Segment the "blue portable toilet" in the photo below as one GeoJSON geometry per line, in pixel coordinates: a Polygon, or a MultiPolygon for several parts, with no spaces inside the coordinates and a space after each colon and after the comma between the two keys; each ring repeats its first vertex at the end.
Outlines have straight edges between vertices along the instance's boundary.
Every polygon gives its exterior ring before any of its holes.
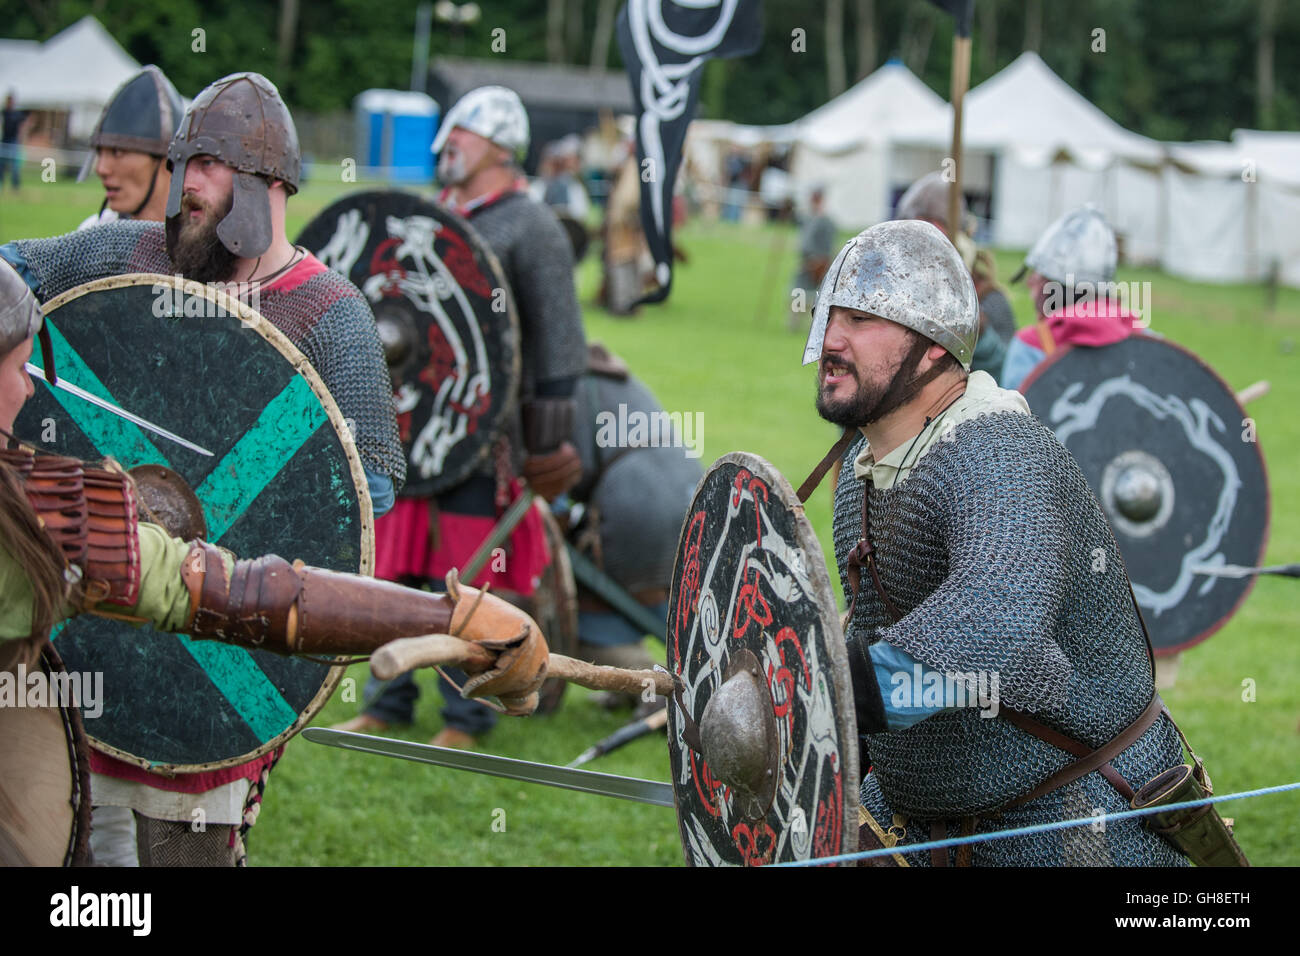
{"type": "Polygon", "coordinates": [[[430,183],[434,172],[433,158],[430,151],[440,115],[439,104],[431,97],[421,92],[377,89],[370,89],[359,94],[354,101],[360,163],[385,180],[430,183]]]}

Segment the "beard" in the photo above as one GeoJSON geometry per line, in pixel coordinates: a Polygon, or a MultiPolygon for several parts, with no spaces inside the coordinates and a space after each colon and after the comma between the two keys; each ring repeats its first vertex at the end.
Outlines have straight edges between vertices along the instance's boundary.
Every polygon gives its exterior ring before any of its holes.
{"type": "Polygon", "coordinates": [[[166,221],[166,249],[178,273],[188,278],[207,283],[227,280],[234,272],[239,257],[224,247],[217,233],[217,226],[233,208],[233,192],[223,204],[223,208],[214,210],[189,195],[183,196],[180,213],[166,221]],[[197,221],[190,220],[190,211],[205,210],[205,215],[197,221]]]}
{"type": "Polygon", "coordinates": [[[935,343],[913,331],[913,342],[889,382],[882,386],[861,382],[856,368],[851,371],[858,384],[858,390],[848,399],[833,401],[827,397],[819,381],[816,402],[817,413],[825,420],[843,428],[857,428],[872,424],[905,404],[926,384],[944,370],[944,363],[938,363],[921,376],[916,375],[916,370],[926,351],[935,343]]]}
{"type": "Polygon", "coordinates": [[[444,150],[439,157],[437,168],[437,179],[443,186],[454,187],[463,184],[468,178],[468,172],[464,156],[458,151],[444,150]]]}

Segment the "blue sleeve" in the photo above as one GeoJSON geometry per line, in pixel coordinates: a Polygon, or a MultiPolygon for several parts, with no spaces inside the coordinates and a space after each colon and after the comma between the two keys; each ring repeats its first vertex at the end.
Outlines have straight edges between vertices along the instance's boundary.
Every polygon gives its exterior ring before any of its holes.
{"type": "Polygon", "coordinates": [[[940,687],[945,687],[945,675],[921,663],[909,654],[884,640],[879,640],[868,648],[883,701],[886,719],[890,731],[902,730],[938,713],[953,709],[939,704],[922,704],[926,683],[940,687]]]}
{"type": "Polygon", "coordinates": [[[1025,343],[1018,336],[1013,338],[1007,350],[999,384],[1003,389],[1017,389],[1032,370],[1045,356],[1045,351],[1025,343]]]}
{"type": "Polygon", "coordinates": [[[376,518],[381,516],[390,510],[395,504],[395,490],[393,481],[389,476],[373,471],[368,467],[363,465],[372,502],[373,513],[376,518]]]}
{"type": "Polygon", "coordinates": [[[37,292],[37,283],[27,263],[26,258],[20,250],[15,240],[0,246],[0,257],[7,261],[34,292],[37,292]]]}

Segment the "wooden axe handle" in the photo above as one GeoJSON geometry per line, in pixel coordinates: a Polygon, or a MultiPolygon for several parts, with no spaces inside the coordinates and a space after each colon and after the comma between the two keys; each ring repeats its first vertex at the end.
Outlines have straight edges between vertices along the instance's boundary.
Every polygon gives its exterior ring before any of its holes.
{"type": "Polygon", "coordinates": [[[643,670],[630,670],[588,663],[562,655],[551,653],[546,676],[561,679],[595,690],[619,691],[639,695],[647,686],[653,686],[656,694],[660,696],[670,696],[673,691],[673,683],[671,675],[663,671],[643,670]]]}
{"type": "Polygon", "coordinates": [[[1266,380],[1260,380],[1244,388],[1235,394],[1239,403],[1243,406],[1269,393],[1270,389],[1270,382],[1266,380]]]}
{"type": "Polygon", "coordinates": [[[422,636],[398,639],[385,644],[371,654],[371,672],[381,680],[390,680],[405,672],[422,667],[455,666],[470,663],[491,667],[496,656],[490,650],[478,644],[445,634],[433,634],[422,636]]]}
{"type": "MultiPolygon", "coordinates": [[[[380,680],[391,680],[401,673],[421,667],[475,665],[491,667],[495,660],[495,653],[479,644],[440,634],[394,640],[377,649],[371,656],[371,671],[380,680]]],[[[548,677],[562,679],[595,690],[607,690],[638,694],[648,686],[653,686],[658,696],[670,696],[673,690],[672,676],[664,671],[630,670],[592,664],[557,654],[550,654],[547,672],[548,677]]]]}

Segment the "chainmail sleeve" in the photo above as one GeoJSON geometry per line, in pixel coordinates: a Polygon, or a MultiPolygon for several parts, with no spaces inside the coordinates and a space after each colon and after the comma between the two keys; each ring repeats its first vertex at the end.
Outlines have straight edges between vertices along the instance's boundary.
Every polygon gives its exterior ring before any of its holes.
{"type": "Polygon", "coordinates": [[[523,378],[521,395],[525,401],[535,394],[536,384],[580,376],[586,369],[586,345],[574,280],[571,244],[552,211],[522,194],[515,194],[482,208],[472,216],[471,223],[497,255],[505,271],[519,311],[523,378]]]}
{"type": "Polygon", "coordinates": [[[406,464],[398,433],[390,379],[373,317],[366,302],[357,294],[338,297],[297,343],[319,375],[351,427],[361,461],[370,470],[390,477],[397,492],[405,482],[406,464]]]}
{"type": "Polygon", "coordinates": [[[959,425],[955,441],[942,442],[927,455],[927,467],[914,469],[908,480],[922,513],[929,514],[941,541],[947,542],[947,573],[939,587],[896,624],[881,629],[881,637],[939,671],[999,673],[1001,699],[1011,707],[1034,712],[1060,709],[1073,668],[1054,637],[1072,578],[1089,573],[1072,558],[1071,531],[1076,522],[1059,498],[1060,475],[1049,469],[1051,460],[1022,454],[1013,442],[988,443],[965,440],[959,425]]]}
{"type": "Polygon", "coordinates": [[[166,252],[163,224],[154,222],[118,221],[52,238],[19,240],[14,244],[26,261],[27,269],[36,282],[35,293],[40,301],[44,302],[80,284],[104,277],[137,272],[172,274],[175,270],[166,252]]]}

